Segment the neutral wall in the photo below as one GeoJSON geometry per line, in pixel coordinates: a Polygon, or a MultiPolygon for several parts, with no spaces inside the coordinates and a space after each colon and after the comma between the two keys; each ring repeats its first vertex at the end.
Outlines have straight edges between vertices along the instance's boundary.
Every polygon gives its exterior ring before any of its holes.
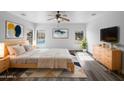
{"type": "MultiPolygon", "coordinates": [[[[123,52],[124,50],[124,12],[110,12],[110,13],[100,16],[93,20],[88,23],[86,33],[87,33],[88,45],[88,50],[91,54],[93,51],[92,52],[93,48],[93,45],[101,43],[100,40],[100,29],[103,28],[115,26],[119,26],[120,28],[120,43],[119,41],[120,46],[118,46],[123,52]]],[[[124,72],[124,55],[123,57],[123,74],[124,72]]]]}
{"type": "MultiPolygon", "coordinates": [[[[15,22],[24,26],[24,39],[26,39],[26,33],[29,31],[34,29],[33,26],[33,24],[29,22],[15,16],[10,14],[11,13],[5,12],[1,12],[0,10],[0,42],[4,41],[5,39],[5,22],[6,20],[10,21],[15,22]]],[[[11,38],[11,40],[12,40],[12,39],[11,38]]]]}
{"type": "Polygon", "coordinates": [[[42,24],[38,25],[36,29],[40,30],[45,31],[46,36],[45,39],[45,47],[52,48],[60,48],[75,49],[79,49],[80,48],[79,43],[78,44],[75,40],[75,32],[77,31],[78,32],[83,30],[85,33],[86,29],[86,24],[84,24],[78,23],[80,24],[76,23],[62,23],[64,24],[60,23],[59,25],[57,24],[42,24]],[[69,31],[69,38],[67,39],[53,39],[52,34],[53,27],[54,28],[67,28],[69,31]]]}

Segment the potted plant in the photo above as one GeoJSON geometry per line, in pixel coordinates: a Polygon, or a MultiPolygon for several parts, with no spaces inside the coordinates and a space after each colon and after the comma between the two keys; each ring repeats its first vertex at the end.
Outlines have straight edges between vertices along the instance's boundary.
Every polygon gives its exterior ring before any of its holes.
{"type": "Polygon", "coordinates": [[[82,40],[80,45],[84,52],[88,51],[87,50],[87,45],[88,47],[87,42],[86,36],[85,38],[84,36],[83,40],[82,40]]]}

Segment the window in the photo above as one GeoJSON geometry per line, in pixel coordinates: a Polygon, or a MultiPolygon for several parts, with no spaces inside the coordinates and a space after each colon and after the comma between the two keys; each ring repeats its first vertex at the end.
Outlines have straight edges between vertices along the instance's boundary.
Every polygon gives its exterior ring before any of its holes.
{"type": "Polygon", "coordinates": [[[40,30],[38,30],[37,33],[37,46],[39,47],[43,47],[45,44],[45,32],[40,30]]]}

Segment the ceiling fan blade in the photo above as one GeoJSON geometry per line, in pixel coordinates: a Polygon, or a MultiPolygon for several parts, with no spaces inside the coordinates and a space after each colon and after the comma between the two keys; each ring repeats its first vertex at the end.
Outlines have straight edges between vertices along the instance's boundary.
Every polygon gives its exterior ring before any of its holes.
{"type": "Polygon", "coordinates": [[[47,20],[53,20],[57,18],[51,18],[47,20]]]}
{"type": "Polygon", "coordinates": [[[68,19],[63,17],[59,17],[62,19],[66,21],[71,21],[68,19]]]}

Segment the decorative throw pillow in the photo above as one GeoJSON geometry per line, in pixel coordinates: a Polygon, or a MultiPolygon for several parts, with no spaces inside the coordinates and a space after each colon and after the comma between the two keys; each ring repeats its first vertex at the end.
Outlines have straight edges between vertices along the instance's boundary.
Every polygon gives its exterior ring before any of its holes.
{"type": "Polygon", "coordinates": [[[14,47],[15,55],[17,55],[15,56],[20,55],[26,52],[23,46],[18,46],[14,47]]]}
{"type": "Polygon", "coordinates": [[[20,45],[15,45],[13,46],[7,46],[8,51],[10,55],[15,55],[15,52],[14,47],[16,47],[20,45]]]}

